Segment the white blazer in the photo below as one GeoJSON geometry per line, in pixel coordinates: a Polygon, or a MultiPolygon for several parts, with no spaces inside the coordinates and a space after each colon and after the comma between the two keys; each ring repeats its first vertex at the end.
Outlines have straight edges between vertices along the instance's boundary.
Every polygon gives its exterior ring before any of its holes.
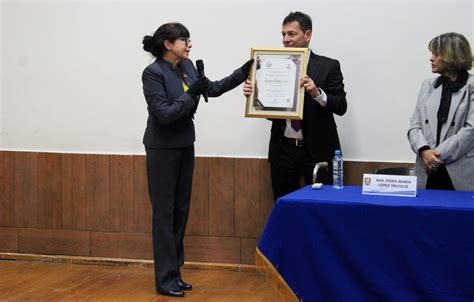
{"type": "Polygon", "coordinates": [[[427,145],[441,153],[439,159],[444,162],[453,183],[455,189],[461,191],[474,191],[474,76],[470,74],[467,81],[466,85],[456,92],[452,94],[452,98],[447,121],[441,128],[440,143],[435,149],[437,129],[437,114],[441,100],[442,84],[435,89],[434,86],[437,78],[429,79],[424,81],[420,90],[416,107],[411,117],[408,133],[408,137],[412,150],[417,154],[415,168],[416,174],[418,177],[418,188],[426,188],[427,175],[424,169],[424,161],[418,153],[420,147],[427,145]]]}

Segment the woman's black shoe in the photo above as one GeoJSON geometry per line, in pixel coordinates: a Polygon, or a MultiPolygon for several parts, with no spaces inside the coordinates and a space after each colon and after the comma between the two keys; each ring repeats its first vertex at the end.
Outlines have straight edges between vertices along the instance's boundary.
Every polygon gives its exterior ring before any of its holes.
{"type": "Polygon", "coordinates": [[[159,291],[159,294],[168,296],[177,297],[184,297],[185,293],[181,290],[171,290],[167,291],[159,291]]]}
{"type": "Polygon", "coordinates": [[[177,282],[179,287],[183,290],[192,290],[192,285],[187,283],[180,279],[179,278],[177,282]]]}

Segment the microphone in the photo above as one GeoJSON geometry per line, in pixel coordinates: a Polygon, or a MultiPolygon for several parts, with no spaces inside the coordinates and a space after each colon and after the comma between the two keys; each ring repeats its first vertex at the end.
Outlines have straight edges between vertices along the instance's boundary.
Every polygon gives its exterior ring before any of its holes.
{"type": "MultiPolygon", "coordinates": [[[[204,78],[205,76],[204,69],[204,65],[203,60],[199,59],[200,60],[196,60],[196,66],[198,73],[198,77],[200,78],[204,78]]],[[[205,92],[202,94],[205,101],[206,102],[208,102],[208,97],[207,92],[205,92]]]]}
{"type": "Polygon", "coordinates": [[[317,173],[320,168],[323,169],[327,169],[328,167],[328,163],[326,162],[317,162],[313,171],[313,183],[312,188],[315,189],[321,189],[323,184],[321,183],[316,183],[317,173]]]}
{"type": "Polygon", "coordinates": [[[319,168],[326,169],[328,168],[328,163],[326,162],[319,162],[315,164],[317,165],[315,166],[319,166],[319,168]]]}

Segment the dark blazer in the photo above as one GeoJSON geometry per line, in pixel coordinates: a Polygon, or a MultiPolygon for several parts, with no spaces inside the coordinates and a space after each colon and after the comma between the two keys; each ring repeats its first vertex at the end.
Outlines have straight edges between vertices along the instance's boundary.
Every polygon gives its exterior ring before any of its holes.
{"type": "MultiPolygon", "coordinates": [[[[193,120],[193,115],[196,109],[198,102],[194,100],[189,94],[185,93],[182,82],[182,76],[178,69],[174,68],[171,63],[163,59],[159,58],[145,68],[142,75],[143,89],[146,101],[148,105],[147,109],[149,114],[143,140],[144,145],[149,148],[174,148],[187,147],[193,145],[195,138],[195,132],[193,120]]],[[[211,82],[208,91],[208,97],[216,97],[240,85],[248,77],[239,68],[230,75],[218,81],[211,82]]],[[[190,86],[196,81],[198,76],[197,71],[193,64],[190,60],[183,60],[179,64],[190,86]]]]}
{"type": "MultiPolygon", "coordinates": [[[[330,164],[336,149],[340,149],[340,144],[338,136],[337,129],[333,114],[343,115],[347,109],[346,94],[344,90],[343,78],[338,61],[327,57],[317,55],[311,52],[308,64],[307,73],[310,78],[315,82],[316,86],[322,89],[327,94],[327,104],[324,108],[307,93],[305,94],[302,125],[302,129],[304,140],[304,146],[308,151],[314,162],[326,161],[330,164]]],[[[278,158],[281,148],[286,124],[286,120],[272,120],[271,136],[270,140],[268,160],[271,163],[278,158]]]]}

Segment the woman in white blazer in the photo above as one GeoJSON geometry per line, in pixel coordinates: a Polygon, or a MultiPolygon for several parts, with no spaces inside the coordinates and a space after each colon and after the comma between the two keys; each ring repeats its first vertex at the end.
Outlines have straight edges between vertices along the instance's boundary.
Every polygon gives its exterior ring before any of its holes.
{"type": "Polygon", "coordinates": [[[474,191],[474,76],[468,73],[472,66],[473,59],[470,44],[463,35],[456,33],[447,33],[438,36],[431,40],[428,47],[432,54],[430,59],[432,71],[441,75],[424,81],[420,90],[416,107],[410,121],[408,137],[412,149],[417,155],[415,168],[418,179],[418,187],[430,189],[474,191]]]}

